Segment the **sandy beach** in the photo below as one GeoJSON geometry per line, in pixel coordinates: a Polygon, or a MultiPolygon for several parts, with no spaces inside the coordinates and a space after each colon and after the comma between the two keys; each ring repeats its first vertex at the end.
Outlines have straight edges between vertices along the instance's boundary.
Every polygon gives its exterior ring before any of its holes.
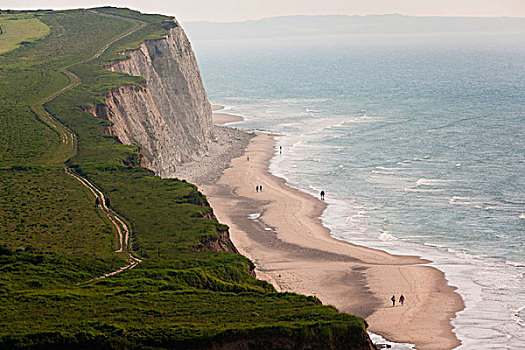
{"type": "MultiPolygon", "coordinates": [[[[287,186],[283,179],[271,175],[268,171],[269,162],[275,151],[275,141],[272,135],[260,133],[237,142],[221,142],[223,155],[229,147],[237,155],[224,169],[222,176],[195,177],[187,176],[188,181],[194,181],[206,195],[219,221],[229,226],[231,238],[237,249],[255,263],[257,277],[273,284],[277,290],[317,296],[324,304],[334,305],[338,310],[361,316],[367,320],[371,332],[377,333],[392,341],[415,344],[418,349],[452,349],[460,344],[452,331],[450,319],[464,307],[461,297],[448,285],[443,273],[439,270],[425,265],[428,261],[415,256],[399,256],[337,240],[331,237],[329,230],[322,225],[320,217],[326,206],[325,202],[287,186]],[[402,307],[398,302],[394,308],[390,299],[394,294],[397,300],[402,293],[407,299],[402,307]],[[263,191],[256,191],[256,186],[262,186],[263,191]]],[[[192,174],[202,173],[202,163],[192,174]]],[[[222,124],[235,120],[224,117],[222,124]]],[[[233,129],[237,134],[244,132],[233,129]]]]}
{"type": "MultiPolygon", "coordinates": [[[[326,207],[325,202],[310,195],[287,186],[283,179],[271,175],[268,171],[268,165],[275,152],[275,136],[263,133],[252,133],[221,126],[215,126],[215,143],[209,146],[209,155],[197,161],[184,164],[175,176],[197,184],[199,188],[207,197],[219,221],[229,226],[231,238],[239,252],[255,262],[257,277],[273,284],[277,290],[317,296],[324,304],[334,305],[338,310],[363,317],[368,322],[370,331],[381,335],[391,341],[414,344],[419,349],[452,349],[460,344],[452,331],[450,319],[464,307],[462,299],[447,282],[443,273],[438,269],[424,265],[430,261],[414,256],[400,256],[334,239],[319,218],[326,207]],[[406,299],[405,304],[393,307],[390,299],[394,294],[397,300],[402,293],[406,299]],[[262,191],[256,191],[256,186],[262,186],[262,191]]],[[[236,117],[225,113],[220,123],[236,121],[236,117]]]]}
{"type": "Polygon", "coordinates": [[[212,120],[214,124],[220,125],[228,123],[236,122],[244,120],[245,119],[241,116],[222,112],[217,112],[222,110],[226,107],[218,105],[212,105],[212,120]]]}

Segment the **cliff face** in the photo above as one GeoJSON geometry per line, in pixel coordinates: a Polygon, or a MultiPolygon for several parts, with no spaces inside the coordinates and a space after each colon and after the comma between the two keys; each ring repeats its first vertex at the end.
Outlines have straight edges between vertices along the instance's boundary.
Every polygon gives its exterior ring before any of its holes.
{"type": "Polygon", "coordinates": [[[123,53],[131,58],[116,62],[107,69],[143,77],[146,81],[142,87],[124,86],[112,90],[105,100],[107,106],[98,106],[91,111],[97,116],[107,119],[113,123],[107,132],[118,137],[123,144],[138,144],[145,159],[145,165],[161,177],[173,176],[177,166],[184,162],[194,160],[207,153],[207,144],[212,140],[211,106],[207,99],[196,60],[190,44],[182,28],[174,20],[167,36],[162,39],[146,41],[140,45],[140,49],[123,53]]]}
{"type": "MultiPolygon", "coordinates": [[[[177,168],[183,163],[189,163],[214,152],[208,152],[208,146],[218,146],[212,129],[211,106],[207,99],[196,60],[187,36],[174,20],[168,34],[162,39],[143,42],[139,49],[123,52],[130,58],[113,63],[108,69],[115,72],[120,72],[143,77],[146,81],[140,86],[121,86],[110,91],[105,97],[105,104],[93,107],[90,111],[95,116],[109,120],[113,124],[106,130],[110,134],[116,136],[122,143],[138,145],[144,158],[144,165],[162,177],[173,177],[178,173],[177,168]]],[[[331,324],[320,322],[319,325],[306,325],[302,328],[292,327],[287,331],[285,326],[251,331],[241,330],[237,333],[233,330],[208,341],[209,348],[224,349],[236,349],[259,348],[263,349],[282,348],[306,349],[317,348],[334,348],[362,350],[375,349],[365,334],[355,340],[355,325],[335,323],[331,324]]],[[[217,235],[203,240],[196,250],[239,253],[230,240],[227,227],[217,227],[217,235]]],[[[222,135],[224,143],[229,143],[236,135],[230,133],[222,135]]],[[[191,348],[192,339],[190,340],[181,347],[191,348]]],[[[205,219],[217,220],[212,214],[208,214],[205,219]]],[[[221,141],[221,133],[217,131],[217,140],[221,141]]],[[[197,339],[195,348],[201,348],[197,339]]]]}

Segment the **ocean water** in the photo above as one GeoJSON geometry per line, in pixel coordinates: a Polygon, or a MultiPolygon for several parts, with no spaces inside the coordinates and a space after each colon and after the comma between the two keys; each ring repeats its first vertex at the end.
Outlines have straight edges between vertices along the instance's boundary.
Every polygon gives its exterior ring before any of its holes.
{"type": "Polygon", "coordinates": [[[246,120],[232,125],[239,128],[264,130],[281,134],[276,143],[284,149],[281,156],[277,150],[269,170],[286,179],[290,185],[317,196],[324,189],[329,206],[322,218],[334,237],[395,253],[416,254],[433,261],[432,265],[444,271],[450,284],[457,287],[467,307],[452,320],[456,334],[463,344],[459,349],[525,349],[525,41],[517,37],[475,34],[458,36],[372,36],[311,41],[253,41],[195,42],[194,46],[209,97],[213,103],[227,106],[228,112],[245,116],[246,120]]]}

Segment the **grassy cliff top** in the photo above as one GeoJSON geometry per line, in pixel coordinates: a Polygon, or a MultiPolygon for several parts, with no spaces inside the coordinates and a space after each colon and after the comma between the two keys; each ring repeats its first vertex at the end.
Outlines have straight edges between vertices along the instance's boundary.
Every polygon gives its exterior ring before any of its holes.
{"type": "Polygon", "coordinates": [[[33,16],[22,15],[0,14],[0,54],[2,54],[15,49],[22,45],[26,45],[34,41],[42,38],[46,36],[50,33],[50,28],[33,16]]]}
{"type": "Polygon", "coordinates": [[[0,78],[0,286],[0,348],[149,348],[204,348],[236,341],[250,342],[257,348],[293,347],[336,348],[351,344],[357,348],[367,342],[364,320],[322,305],[316,298],[289,293],[276,293],[271,285],[252,277],[253,263],[239,254],[208,251],[204,242],[221,238],[227,228],[216,221],[205,197],[191,184],[173,179],[163,180],[139,166],[140,156],[136,147],[123,145],[103,132],[109,122],[94,117],[84,110],[102,101],[103,94],[120,85],[141,83],[142,79],[108,71],[103,68],[124,49],[136,48],[143,40],[160,38],[167,33],[170,16],[146,15],[130,10],[106,7],[86,10],[9,12],[0,16],[0,25],[7,30],[0,37],[0,78]],[[111,207],[132,231],[133,249],[115,253],[118,246],[116,226],[102,210],[95,208],[92,191],[64,171],[65,167],[86,179],[111,198],[111,207]],[[86,283],[90,279],[126,265],[130,252],[143,259],[138,266],[115,276],[86,283]],[[17,34],[5,41],[3,37],[14,29],[17,34]]]}

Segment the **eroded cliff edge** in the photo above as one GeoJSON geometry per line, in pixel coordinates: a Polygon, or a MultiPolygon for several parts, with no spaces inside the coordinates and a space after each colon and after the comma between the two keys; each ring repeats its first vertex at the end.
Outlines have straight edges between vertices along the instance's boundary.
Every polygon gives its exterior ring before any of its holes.
{"type": "Polygon", "coordinates": [[[146,81],[139,86],[122,86],[113,90],[105,96],[105,104],[94,107],[91,112],[96,116],[108,119],[112,124],[106,132],[115,136],[123,143],[129,145],[134,144],[138,146],[143,157],[143,165],[151,169],[160,177],[172,177],[176,175],[176,169],[180,164],[198,159],[207,153],[209,144],[214,140],[211,115],[211,107],[206,95],[195,56],[190,43],[177,21],[173,19],[165,23],[170,29],[164,38],[142,42],[139,49],[122,52],[130,58],[117,61],[107,68],[112,71],[121,72],[134,76],[142,76],[146,81]]]}
{"type": "MultiPolygon", "coordinates": [[[[102,137],[106,123],[83,112],[88,106],[99,105],[91,110],[113,120],[112,133],[118,127],[115,114],[122,113],[101,103],[100,91],[108,91],[106,97],[121,105],[118,89],[108,92],[109,87],[127,84],[134,87],[124,92],[143,92],[146,97],[153,99],[154,90],[125,74],[112,74],[100,68],[111,64],[115,54],[113,49],[93,60],[93,50],[110,48],[112,41],[123,47],[137,47],[136,43],[166,33],[165,16],[142,15],[129,9],[108,8],[38,13],[53,28],[50,36],[37,45],[25,47],[11,62],[24,64],[2,75],[15,82],[24,77],[23,88],[33,92],[35,86],[49,86],[45,93],[61,95],[43,107],[55,118],[47,127],[39,119],[29,123],[24,114],[11,114],[19,126],[6,129],[13,137],[33,141],[42,135],[38,129],[56,128],[61,123],[72,133],[64,146],[76,154],[65,165],[93,183],[111,198],[111,208],[123,216],[132,229],[135,252],[144,262],[116,277],[85,284],[88,278],[113,270],[124,264],[127,254],[113,253],[119,237],[100,209],[94,208],[92,194],[63,171],[61,161],[44,167],[38,158],[34,163],[14,151],[14,165],[2,169],[4,199],[24,217],[21,225],[18,213],[11,220],[16,226],[7,237],[12,248],[0,247],[3,271],[0,295],[5,315],[0,334],[0,348],[186,348],[257,349],[288,348],[301,349],[324,348],[346,348],[353,341],[356,350],[366,345],[364,321],[320,304],[316,298],[287,293],[279,294],[265,282],[256,280],[247,273],[254,266],[240,255],[213,252],[230,248],[211,238],[219,236],[226,240],[226,227],[217,223],[205,199],[193,185],[175,180],[162,180],[149,171],[138,166],[132,148],[116,143],[113,137],[102,137]],[[70,82],[71,90],[52,91],[51,87],[60,88],[54,81],[59,69],[78,76],[70,82]],[[141,31],[126,37],[122,19],[137,21],[132,27],[141,31]],[[34,74],[27,75],[28,61],[34,62],[34,74]],[[72,68],[71,57],[83,61],[72,68]],[[28,195],[33,205],[26,208],[28,195]],[[43,217],[48,218],[45,225],[41,225],[43,217]]],[[[34,96],[24,93],[29,100],[13,100],[7,107],[18,113],[18,103],[24,111],[34,96]]],[[[54,146],[61,141],[49,133],[45,145],[54,146]]],[[[132,141],[134,136],[122,133],[132,141]]],[[[6,84],[19,89],[19,84],[6,84]]]]}
{"type": "MultiPolygon", "coordinates": [[[[211,106],[207,99],[197,62],[189,42],[182,28],[173,20],[167,35],[161,39],[144,41],[138,49],[122,52],[129,58],[115,62],[107,68],[112,71],[143,77],[145,81],[139,85],[126,85],[113,89],[105,97],[105,104],[96,106],[90,111],[96,116],[109,120],[111,123],[106,132],[117,137],[123,144],[139,146],[144,166],[149,168],[162,177],[178,177],[202,184],[206,182],[200,174],[211,171],[210,162],[217,163],[217,159],[226,159],[217,155],[217,149],[224,145],[240,140],[248,143],[250,136],[243,132],[213,126],[211,106]],[[186,170],[191,168],[197,171],[189,176],[186,170]]],[[[262,348],[274,348],[276,343],[285,348],[324,348],[320,345],[316,346],[316,340],[308,340],[305,344],[295,343],[287,336],[273,339],[267,345],[260,342],[268,342],[266,338],[259,339],[255,331],[254,334],[244,335],[242,340],[223,344],[213,344],[217,348],[237,348],[241,349],[251,346],[262,348]]],[[[201,241],[201,245],[196,250],[238,253],[230,240],[227,227],[218,230],[218,235],[201,241]]],[[[330,332],[334,332],[336,338],[344,335],[341,339],[331,340],[333,348],[372,349],[375,347],[364,333],[365,343],[356,345],[355,340],[336,326],[329,325],[330,332]]],[[[226,147],[230,159],[241,155],[244,147],[235,148],[241,152],[236,154],[234,149],[226,147]]],[[[212,213],[208,218],[216,220],[212,213]]],[[[348,326],[341,324],[341,329],[348,326]]],[[[227,165],[217,167],[223,169],[227,165]]],[[[252,266],[250,273],[254,275],[252,266]]]]}

